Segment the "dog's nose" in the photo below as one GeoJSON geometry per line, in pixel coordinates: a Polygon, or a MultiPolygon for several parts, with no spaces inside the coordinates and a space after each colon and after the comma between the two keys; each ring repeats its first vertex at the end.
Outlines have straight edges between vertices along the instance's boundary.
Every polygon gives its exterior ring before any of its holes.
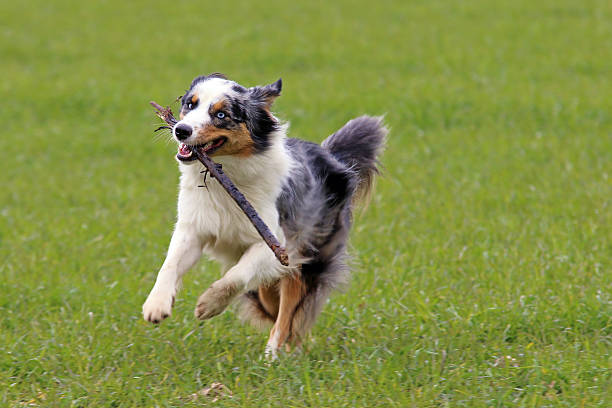
{"type": "Polygon", "coordinates": [[[183,140],[191,136],[192,132],[192,127],[186,124],[182,123],[179,124],[174,127],[174,132],[177,139],[182,140],[183,140]]]}

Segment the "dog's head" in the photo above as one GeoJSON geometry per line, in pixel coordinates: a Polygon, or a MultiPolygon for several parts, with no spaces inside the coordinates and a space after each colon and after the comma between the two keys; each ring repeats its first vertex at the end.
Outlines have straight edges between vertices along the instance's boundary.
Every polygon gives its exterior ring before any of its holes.
{"type": "Polygon", "coordinates": [[[279,121],[269,112],[274,99],[280,95],[282,84],[281,79],[267,86],[247,88],[227,79],[223,74],[216,73],[205,76],[200,76],[194,79],[181,101],[180,121],[173,127],[173,135],[179,143],[177,159],[182,162],[188,162],[196,159],[192,149],[200,149],[210,156],[222,156],[231,155],[245,157],[264,151],[270,144],[271,134],[280,128],[279,121]]]}

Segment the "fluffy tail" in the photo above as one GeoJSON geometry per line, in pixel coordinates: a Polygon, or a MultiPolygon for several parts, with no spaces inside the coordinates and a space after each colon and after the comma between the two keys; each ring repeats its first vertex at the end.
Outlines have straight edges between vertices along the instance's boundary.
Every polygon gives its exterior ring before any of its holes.
{"type": "Polygon", "coordinates": [[[349,121],[343,127],[323,141],[321,145],[328,150],[339,160],[358,174],[359,182],[356,194],[357,199],[367,199],[371,191],[375,177],[379,172],[379,164],[378,157],[384,147],[388,129],[384,126],[382,117],[373,117],[364,115],[349,121]]]}

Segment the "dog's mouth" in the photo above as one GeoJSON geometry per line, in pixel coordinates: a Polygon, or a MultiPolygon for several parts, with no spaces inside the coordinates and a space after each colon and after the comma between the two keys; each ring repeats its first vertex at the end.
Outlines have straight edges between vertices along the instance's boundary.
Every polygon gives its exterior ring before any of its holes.
{"type": "Polygon", "coordinates": [[[179,143],[178,152],[176,156],[178,160],[185,161],[192,161],[197,158],[194,152],[195,149],[199,149],[200,152],[210,155],[216,151],[227,141],[227,137],[220,137],[208,142],[204,144],[196,145],[192,146],[184,143],[179,143]]]}

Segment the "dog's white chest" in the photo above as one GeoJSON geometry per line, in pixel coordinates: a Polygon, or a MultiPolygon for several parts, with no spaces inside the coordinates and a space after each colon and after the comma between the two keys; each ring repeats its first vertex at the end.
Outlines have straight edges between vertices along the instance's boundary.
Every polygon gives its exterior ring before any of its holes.
{"type": "MultiPolygon", "coordinates": [[[[178,206],[178,221],[183,225],[191,225],[206,243],[205,251],[214,258],[227,262],[237,259],[251,245],[261,240],[261,238],[247,217],[229,195],[217,181],[207,176],[206,187],[197,187],[204,185],[203,178],[199,165],[192,165],[182,169],[178,206]]],[[[282,232],[278,223],[278,214],[275,203],[281,188],[280,179],[274,178],[275,183],[263,178],[255,178],[248,183],[240,183],[235,180],[241,177],[228,174],[236,183],[239,189],[247,198],[270,229],[283,241],[282,232]]]]}

